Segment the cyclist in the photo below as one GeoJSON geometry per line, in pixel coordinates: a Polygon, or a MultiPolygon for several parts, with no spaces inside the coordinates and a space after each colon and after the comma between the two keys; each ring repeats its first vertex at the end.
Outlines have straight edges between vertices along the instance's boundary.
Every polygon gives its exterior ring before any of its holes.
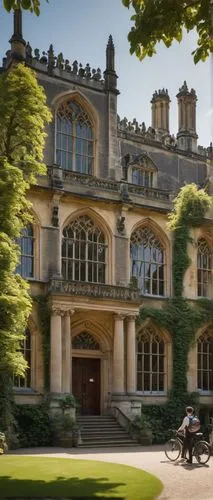
{"type": "Polygon", "coordinates": [[[193,446],[194,432],[198,431],[200,427],[200,423],[198,418],[194,416],[194,410],[192,407],[188,406],[187,408],[186,406],[186,415],[184,418],[182,423],[177,432],[183,432],[184,434],[182,453],[181,457],[183,460],[186,459],[186,451],[188,450],[189,454],[189,458],[185,461],[187,462],[185,463],[192,464],[192,452],[193,446]]]}

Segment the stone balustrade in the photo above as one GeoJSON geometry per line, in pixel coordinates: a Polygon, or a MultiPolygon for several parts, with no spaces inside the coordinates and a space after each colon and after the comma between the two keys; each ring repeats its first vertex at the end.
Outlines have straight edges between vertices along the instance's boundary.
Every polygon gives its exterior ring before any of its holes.
{"type": "Polygon", "coordinates": [[[139,292],[137,289],[132,289],[128,287],[112,285],[79,282],[62,280],[58,279],[54,279],[50,281],[48,290],[50,294],[55,295],[65,294],[73,296],[82,296],[94,298],[101,298],[114,300],[125,301],[138,302],[140,301],[139,292]]]}

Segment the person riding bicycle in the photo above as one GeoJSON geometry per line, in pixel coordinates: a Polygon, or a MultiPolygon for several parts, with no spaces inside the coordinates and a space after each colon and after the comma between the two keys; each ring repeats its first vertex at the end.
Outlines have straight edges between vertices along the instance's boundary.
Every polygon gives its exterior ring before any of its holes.
{"type": "Polygon", "coordinates": [[[189,459],[185,461],[190,464],[192,463],[192,454],[194,437],[194,433],[198,431],[200,428],[200,422],[198,418],[194,415],[194,410],[192,407],[188,406],[187,408],[186,406],[186,415],[184,418],[182,423],[177,432],[183,432],[184,434],[182,453],[181,457],[182,459],[186,459],[186,453],[188,449],[189,455],[189,459]]]}

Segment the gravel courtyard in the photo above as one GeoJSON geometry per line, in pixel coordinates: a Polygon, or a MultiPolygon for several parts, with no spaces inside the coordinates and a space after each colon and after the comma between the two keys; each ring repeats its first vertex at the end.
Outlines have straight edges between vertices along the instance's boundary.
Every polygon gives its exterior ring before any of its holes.
{"type": "Polygon", "coordinates": [[[79,459],[96,460],[124,464],[143,469],[154,474],[161,479],[164,484],[164,489],[158,500],[213,500],[213,457],[211,457],[209,462],[204,467],[195,462],[192,466],[184,465],[179,462],[173,463],[169,462],[166,457],[163,450],[163,446],[125,448],[91,449],[36,448],[32,449],[23,449],[11,452],[11,454],[24,455],[38,455],[54,457],[62,457],[79,459]]]}

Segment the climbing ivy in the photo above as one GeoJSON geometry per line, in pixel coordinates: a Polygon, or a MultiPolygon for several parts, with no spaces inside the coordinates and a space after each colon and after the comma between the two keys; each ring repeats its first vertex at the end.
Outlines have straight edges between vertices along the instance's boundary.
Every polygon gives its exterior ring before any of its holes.
{"type": "Polygon", "coordinates": [[[50,383],[50,316],[49,299],[48,295],[39,295],[33,298],[38,305],[38,310],[39,324],[42,337],[43,356],[44,368],[44,384],[46,391],[49,391],[50,383]]]}
{"type": "Polygon", "coordinates": [[[211,205],[211,199],[204,190],[198,190],[195,184],[191,184],[183,187],[174,201],[174,209],[169,215],[169,228],[173,233],[173,298],[169,299],[164,307],[160,310],[152,308],[141,309],[139,322],[147,318],[152,318],[155,323],[167,329],[172,337],[173,351],[173,370],[172,385],[167,404],[160,407],[155,405],[144,407],[144,411],[149,417],[155,428],[156,420],[161,422],[161,429],[160,433],[164,436],[169,427],[178,425],[182,417],[184,405],[198,401],[196,394],[188,394],[187,389],[187,379],[188,357],[189,349],[193,342],[196,330],[206,322],[208,315],[207,309],[197,307],[200,303],[193,305],[183,296],[184,286],[184,279],[185,273],[190,264],[190,259],[188,255],[188,244],[193,242],[189,231],[194,227],[199,227],[202,223],[206,212],[211,205]]]}

